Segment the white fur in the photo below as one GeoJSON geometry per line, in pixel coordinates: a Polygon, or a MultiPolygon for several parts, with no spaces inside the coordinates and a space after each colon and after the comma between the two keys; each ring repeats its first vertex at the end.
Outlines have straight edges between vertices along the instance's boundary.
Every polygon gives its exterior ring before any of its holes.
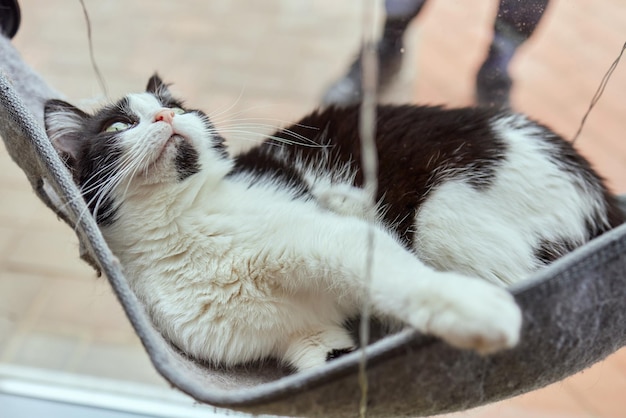
{"type": "MultiPolygon", "coordinates": [[[[141,168],[134,171],[132,180],[115,189],[115,196],[122,201],[116,222],[102,230],[113,251],[120,260],[135,292],[146,305],[155,324],[168,339],[192,356],[222,364],[231,365],[272,356],[302,370],[324,364],[328,351],[353,347],[353,342],[341,324],[349,317],[357,314],[368,299],[376,313],[395,318],[422,331],[439,336],[456,346],[490,352],[513,346],[517,342],[521,325],[520,311],[509,293],[484,281],[454,273],[438,272],[427,266],[401,245],[388,231],[357,216],[342,216],[310,200],[294,199],[289,191],[262,180],[250,187],[243,177],[225,177],[232,163],[218,155],[210,145],[211,135],[194,114],[175,115],[172,125],[154,121],[154,115],[162,108],[149,94],[129,95],[131,109],[142,119],[138,125],[122,135],[122,142],[129,155],[142,159],[141,168]],[[175,145],[170,138],[189,141],[199,153],[200,172],[180,183],[172,173],[175,145]],[[369,228],[373,228],[375,239],[371,284],[365,281],[366,236],[369,228]]],[[[341,188],[337,191],[321,189],[331,205],[346,203],[335,197],[347,194],[341,188]]],[[[357,194],[355,211],[363,209],[357,194]]]]}

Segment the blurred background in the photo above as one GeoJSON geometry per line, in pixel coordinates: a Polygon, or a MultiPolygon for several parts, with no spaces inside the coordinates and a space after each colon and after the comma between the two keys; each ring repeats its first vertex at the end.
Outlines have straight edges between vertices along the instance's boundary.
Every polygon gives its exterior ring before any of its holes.
{"type": "MultiPolygon", "coordinates": [[[[296,120],[318,105],[325,90],[354,59],[362,34],[361,0],[201,0],[178,2],[163,0],[85,0],[91,21],[95,59],[104,77],[110,100],[130,92],[143,90],[150,75],[157,71],[190,106],[205,110],[223,130],[242,131],[230,134],[230,140],[251,144],[273,130],[296,120]]],[[[0,145],[0,390],[19,376],[31,376],[31,380],[73,382],[123,393],[140,393],[208,415],[210,411],[191,406],[191,399],[175,394],[153,368],[104,278],[96,278],[94,272],[78,258],[78,243],[72,232],[38,201],[21,172],[0,145]]],[[[515,82],[511,97],[512,107],[548,125],[567,138],[572,138],[601,80],[626,41],[626,8],[621,0],[552,0],[534,35],[517,51],[509,70],[515,82]]],[[[473,104],[476,72],[487,54],[498,0],[430,0],[406,32],[403,68],[381,100],[394,103],[444,104],[451,107],[473,104]]],[[[22,0],[22,25],[13,42],[27,63],[69,100],[86,108],[105,99],[89,59],[86,23],[78,0],[22,0]]],[[[626,417],[626,350],[622,350],[585,372],[531,394],[455,415],[469,417],[626,417]]],[[[619,65],[576,144],[617,192],[626,193],[626,122],[624,101],[626,62],[619,65]]]]}

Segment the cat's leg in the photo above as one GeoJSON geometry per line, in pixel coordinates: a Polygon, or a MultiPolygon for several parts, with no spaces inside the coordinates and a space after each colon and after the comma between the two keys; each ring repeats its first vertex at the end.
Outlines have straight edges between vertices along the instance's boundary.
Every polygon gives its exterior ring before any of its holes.
{"type": "Polygon", "coordinates": [[[422,282],[422,289],[415,291],[413,299],[404,305],[400,304],[397,308],[386,307],[385,310],[394,311],[397,316],[419,330],[442,338],[452,345],[461,348],[474,350],[482,354],[492,353],[515,346],[518,342],[522,319],[520,310],[511,295],[505,290],[482,280],[456,274],[432,271],[427,279],[422,282]]]}
{"type": "Polygon", "coordinates": [[[385,314],[392,315],[423,332],[435,335],[460,348],[473,349],[480,353],[486,354],[512,347],[517,344],[521,327],[521,312],[510,293],[499,287],[482,280],[453,273],[435,271],[410,255],[411,259],[402,260],[404,254],[385,255],[373,259],[374,266],[370,288],[370,298],[374,308],[385,314]]]}
{"type": "Polygon", "coordinates": [[[305,255],[298,264],[299,274],[294,274],[290,279],[302,286],[320,285],[318,278],[325,277],[328,286],[344,297],[349,293],[360,303],[368,298],[376,312],[394,317],[423,332],[438,336],[458,347],[474,349],[482,353],[489,353],[514,346],[518,342],[521,325],[521,313],[511,294],[504,289],[485,281],[453,273],[439,272],[425,265],[399,243],[385,230],[377,226],[370,227],[366,222],[353,217],[340,217],[328,215],[309,222],[294,222],[280,239],[289,246],[289,251],[305,255]],[[367,235],[369,227],[373,233],[373,241],[371,281],[366,280],[367,235]],[[305,241],[299,237],[309,237],[305,241]]]}
{"type": "Polygon", "coordinates": [[[291,337],[282,358],[284,362],[301,371],[317,367],[322,365],[326,362],[338,357],[355,349],[355,345],[349,334],[344,328],[334,325],[330,325],[325,327],[320,327],[310,330],[299,332],[291,337]]]}

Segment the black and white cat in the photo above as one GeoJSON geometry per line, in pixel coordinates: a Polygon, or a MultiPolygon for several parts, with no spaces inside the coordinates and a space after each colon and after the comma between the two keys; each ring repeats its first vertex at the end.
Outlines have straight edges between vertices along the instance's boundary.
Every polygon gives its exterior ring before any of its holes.
{"type": "Polygon", "coordinates": [[[516,283],[561,255],[622,222],[614,200],[590,166],[566,141],[525,117],[505,111],[406,106],[381,106],[378,110],[377,145],[381,164],[376,222],[371,220],[361,184],[358,108],[331,108],[313,113],[254,149],[229,158],[224,141],[204,113],[184,108],[157,76],[151,77],[146,93],[132,94],[90,115],[58,99],[45,104],[46,131],[71,171],[114,254],[119,258],[131,285],[164,336],[188,355],[218,364],[233,365],[273,356],[298,370],[313,368],[355,347],[343,324],[358,313],[364,303],[370,303],[375,313],[442,338],[456,346],[488,353],[514,346],[520,337],[521,313],[512,296],[501,286],[516,283]],[[375,231],[371,284],[365,281],[368,229],[375,231]]]}

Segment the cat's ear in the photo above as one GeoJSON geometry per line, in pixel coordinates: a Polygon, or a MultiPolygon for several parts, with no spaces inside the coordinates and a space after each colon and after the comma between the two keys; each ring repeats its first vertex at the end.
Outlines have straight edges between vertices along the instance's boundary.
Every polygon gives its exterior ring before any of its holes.
{"type": "Polygon", "coordinates": [[[81,132],[85,121],[89,115],[71,104],[61,100],[52,99],[46,102],[44,109],[44,119],[46,132],[53,145],[69,167],[73,168],[79,156],[79,153],[82,148],[81,132]]]}
{"type": "Polygon", "coordinates": [[[167,98],[171,98],[172,96],[169,89],[167,84],[163,82],[156,72],[149,80],[146,89],[146,91],[160,97],[167,98]]]}

